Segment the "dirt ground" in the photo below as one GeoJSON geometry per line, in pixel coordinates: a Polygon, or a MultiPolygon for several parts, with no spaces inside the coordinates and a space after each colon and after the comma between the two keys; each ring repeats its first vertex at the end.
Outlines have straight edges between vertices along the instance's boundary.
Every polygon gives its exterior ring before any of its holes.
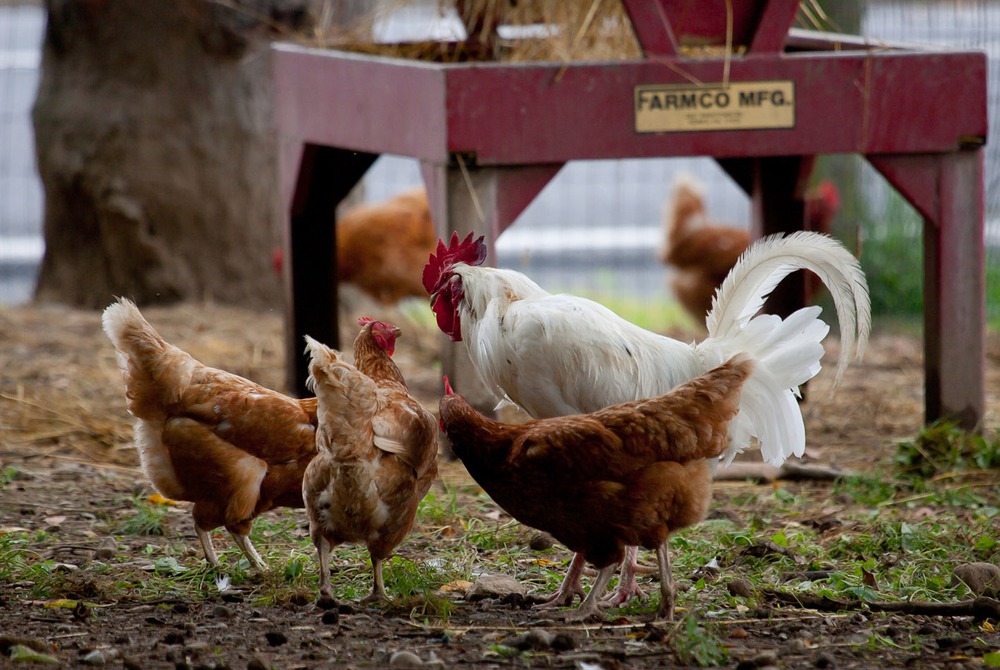
{"type": "MultiPolygon", "coordinates": [[[[629,617],[602,625],[569,625],[526,607],[520,600],[468,602],[453,593],[454,609],[445,624],[407,612],[345,607],[336,617],[315,607],[312,594],[275,607],[215,594],[193,602],[137,595],[133,598],[102,599],[100,583],[81,584],[76,594],[97,606],[87,610],[52,607],[29,598],[32,581],[0,582],[0,651],[18,641],[41,646],[64,666],[93,665],[134,668],[245,668],[384,667],[406,661],[395,652],[410,651],[431,667],[654,668],[690,663],[671,642],[676,630],[649,617],[629,617]],[[505,657],[495,652],[495,644],[534,628],[558,634],[556,642],[529,656],[505,657]]],[[[17,476],[0,490],[0,534],[18,529],[44,532],[45,541],[32,548],[39,555],[73,567],[93,561],[108,532],[105,519],[119,513],[134,493],[152,492],[139,469],[112,348],[101,332],[98,313],[51,306],[0,309],[0,470],[13,469],[17,476]]],[[[761,602],[745,613],[724,613],[717,625],[730,652],[729,667],[981,667],[980,657],[965,654],[978,626],[971,618],[819,613],[808,609],[786,610],[761,602]],[[875,632],[889,640],[917,631],[933,642],[918,650],[888,645],[873,651],[858,643],[875,632]]],[[[919,431],[923,409],[921,345],[917,336],[879,333],[863,363],[850,368],[839,391],[829,396],[830,369],[810,386],[804,409],[809,445],[807,460],[847,470],[870,471],[888,464],[895,442],[919,431]]],[[[164,337],[204,361],[280,389],[283,379],[282,321],[279,313],[260,313],[219,306],[191,304],[143,311],[164,337]]],[[[434,363],[438,334],[412,325],[402,314],[375,314],[405,325],[395,357],[417,396],[436,412],[439,373],[434,363]]],[[[993,337],[989,345],[987,430],[1000,427],[1000,343],[993,337]]],[[[751,483],[718,483],[715,497],[718,513],[741,518],[753,513],[733,502],[751,483]]],[[[121,569],[135,569],[143,552],[171,538],[117,536],[118,554],[135,554],[136,562],[122,560],[121,569]]],[[[189,520],[171,526],[191,545],[191,565],[201,560],[189,520]]],[[[460,464],[442,462],[442,478],[453,483],[471,483],[460,464]]],[[[408,556],[433,553],[434,546],[402,544],[398,551],[408,556]]],[[[821,500],[830,483],[793,484],[821,500]]],[[[347,323],[344,341],[349,343],[355,329],[347,323]]],[[[0,653],[0,668],[15,665],[0,653]]],[[[824,506],[806,512],[819,519],[824,506]]],[[[682,587],[693,577],[679,574],[682,587]]]]}

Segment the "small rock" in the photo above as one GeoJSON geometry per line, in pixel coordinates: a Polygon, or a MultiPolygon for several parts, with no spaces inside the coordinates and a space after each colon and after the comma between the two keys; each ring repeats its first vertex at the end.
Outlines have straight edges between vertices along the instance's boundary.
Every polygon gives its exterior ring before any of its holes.
{"type": "Polygon", "coordinates": [[[987,562],[976,562],[959,565],[954,569],[952,582],[953,586],[963,582],[976,596],[989,595],[1000,591],[1000,567],[987,562]]]}
{"type": "Polygon", "coordinates": [[[553,638],[551,644],[552,649],[559,652],[572,650],[576,648],[577,642],[573,636],[564,632],[559,632],[553,638]]]}
{"type": "Polygon", "coordinates": [[[216,618],[225,619],[231,618],[233,615],[233,611],[229,608],[223,605],[217,605],[212,608],[210,615],[216,618]]]}
{"type": "Polygon", "coordinates": [[[537,533],[530,538],[529,545],[530,549],[534,551],[543,551],[551,548],[554,544],[554,540],[551,535],[544,533],[537,533]]]}
{"type": "Polygon", "coordinates": [[[325,625],[335,625],[339,623],[340,615],[339,610],[333,609],[324,612],[321,618],[322,623],[325,625]]]}
{"type": "Polygon", "coordinates": [[[165,635],[162,639],[162,643],[166,645],[173,645],[182,644],[184,640],[184,634],[179,631],[171,631],[165,635]]]}
{"type": "Polygon", "coordinates": [[[255,656],[248,661],[247,670],[270,670],[270,665],[263,659],[259,656],[255,656]]]}
{"type": "Polygon", "coordinates": [[[473,602],[489,598],[502,598],[516,593],[523,596],[527,594],[526,587],[507,575],[481,575],[465,594],[466,601],[473,602]]]}
{"type": "Polygon", "coordinates": [[[106,659],[103,652],[100,650],[93,650],[85,655],[81,660],[81,663],[92,666],[104,666],[106,663],[106,659]]]}
{"type": "Polygon", "coordinates": [[[389,665],[392,667],[410,668],[417,667],[421,667],[423,662],[418,655],[408,651],[397,651],[392,654],[389,661],[389,665]]]}
{"type": "Polygon", "coordinates": [[[820,653],[815,657],[814,662],[814,667],[822,669],[831,668],[834,666],[832,657],[825,653],[820,653]]]}
{"type": "Polygon", "coordinates": [[[316,602],[317,607],[323,610],[333,610],[339,607],[339,603],[334,598],[323,595],[321,595],[316,602]]]}
{"type": "Polygon", "coordinates": [[[287,636],[283,633],[279,631],[271,631],[264,634],[269,645],[273,647],[284,645],[288,642],[287,636]]]}
{"type": "Polygon", "coordinates": [[[102,560],[108,560],[116,556],[118,549],[118,545],[116,541],[113,537],[106,537],[100,542],[96,551],[96,558],[102,560]]]}
{"type": "Polygon", "coordinates": [[[733,596],[744,597],[749,598],[753,596],[753,590],[749,581],[744,579],[737,579],[728,583],[727,586],[729,593],[733,596]]]}
{"type": "Polygon", "coordinates": [[[508,647],[522,651],[542,651],[551,648],[554,639],[554,635],[542,629],[532,629],[518,636],[505,640],[503,644],[508,647]]]}

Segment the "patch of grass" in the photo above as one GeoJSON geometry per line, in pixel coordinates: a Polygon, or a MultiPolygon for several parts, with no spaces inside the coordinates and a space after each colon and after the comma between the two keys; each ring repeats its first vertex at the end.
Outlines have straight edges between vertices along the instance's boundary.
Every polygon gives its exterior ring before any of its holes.
{"type": "Polygon", "coordinates": [[[0,490],[5,489],[8,484],[16,479],[18,474],[16,469],[12,467],[4,467],[0,472],[0,490]]]}
{"type": "Polygon", "coordinates": [[[164,536],[166,532],[168,505],[159,503],[154,503],[140,496],[135,496],[133,500],[134,513],[129,515],[121,524],[118,530],[123,534],[131,535],[164,536]]]}
{"type": "Polygon", "coordinates": [[[962,430],[953,421],[939,420],[924,428],[916,438],[900,443],[895,462],[903,474],[909,477],[927,478],[951,472],[975,469],[983,470],[1000,469],[1000,434],[990,440],[980,435],[962,430]]]}
{"type": "Polygon", "coordinates": [[[702,667],[717,666],[728,663],[730,655],[728,650],[718,637],[699,625],[698,620],[692,616],[686,616],[674,635],[672,639],[672,645],[678,661],[681,665],[702,667]]]}

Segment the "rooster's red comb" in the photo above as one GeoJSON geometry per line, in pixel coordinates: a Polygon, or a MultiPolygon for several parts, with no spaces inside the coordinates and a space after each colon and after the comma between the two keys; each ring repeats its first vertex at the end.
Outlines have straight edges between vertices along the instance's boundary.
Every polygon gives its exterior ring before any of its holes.
{"type": "Polygon", "coordinates": [[[431,253],[423,272],[423,284],[428,293],[433,293],[443,274],[457,262],[464,262],[470,265],[479,265],[486,259],[487,249],[483,236],[473,239],[474,233],[470,232],[466,238],[460,241],[458,233],[454,231],[449,246],[445,246],[444,241],[439,239],[436,253],[431,253]]]}

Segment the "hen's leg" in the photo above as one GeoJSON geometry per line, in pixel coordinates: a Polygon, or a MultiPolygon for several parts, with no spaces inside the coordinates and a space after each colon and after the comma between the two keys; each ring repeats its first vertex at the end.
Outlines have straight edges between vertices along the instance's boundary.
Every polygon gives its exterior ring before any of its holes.
{"type": "Polygon", "coordinates": [[[333,595],[330,578],[329,559],[331,547],[330,543],[324,538],[320,536],[319,538],[314,537],[314,543],[317,549],[318,562],[320,586],[320,596],[316,604],[323,609],[330,609],[337,606],[337,602],[333,595]]]}
{"type": "Polygon", "coordinates": [[[384,587],[382,567],[382,560],[371,555],[373,575],[373,588],[372,593],[361,601],[363,603],[377,603],[386,602],[389,600],[384,587]]]}
{"type": "Polygon", "coordinates": [[[601,595],[605,590],[610,580],[616,571],[617,565],[613,564],[600,570],[593,584],[589,593],[580,605],[578,609],[567,615],[567,620],[585,620],[597,614],[601,595]]]}
{"type": "Polygon", "coordinates": [[[637,547],[626,547],[626,557],[622,564],[618,586],[606,597],[601,602],[602,606],[619,607],[627,603],[634,597],[645,598],[645,594],[638,586],[635,575],[641,572],[652,571],[648,567],[639,565],[637,561],[637,547]]]}
{"type": "Polygon", "coordinates": [[[210,531],[204,530],[196,525],[196,534],[200,542],[207,561],[211,567],[218,568],[220,564],[213,546],[210,535],[210,531]]]}
{"type": "Polygon", "coordinates": [[[546,608],[566,606],[571,605],[575,597],[579,596],[582,602],[586,596],[580,583],[580,577],[586,564],[582,554],[576,553],[570,567],[561,585],[554,595],[536,606],[540,608],[546,608]]]}
{"type": "Polygon", "coordinates": [[[663,543],[657,550],[657,555],[659,570],[661,597],[661,602],[657,612],[657,616],[666,618],[669,621],[673,621],[676,590],[672,577],[668,545],[669,539],[666,539],[663,543]]]}
{"type": "Polygon", "coordinates": [[[267,566],[253,545],[248,535],[231,530],[230,533],[234,541],[246,557],[251,565],[258,573],[262,573],[267,570],[267,566]]]}

